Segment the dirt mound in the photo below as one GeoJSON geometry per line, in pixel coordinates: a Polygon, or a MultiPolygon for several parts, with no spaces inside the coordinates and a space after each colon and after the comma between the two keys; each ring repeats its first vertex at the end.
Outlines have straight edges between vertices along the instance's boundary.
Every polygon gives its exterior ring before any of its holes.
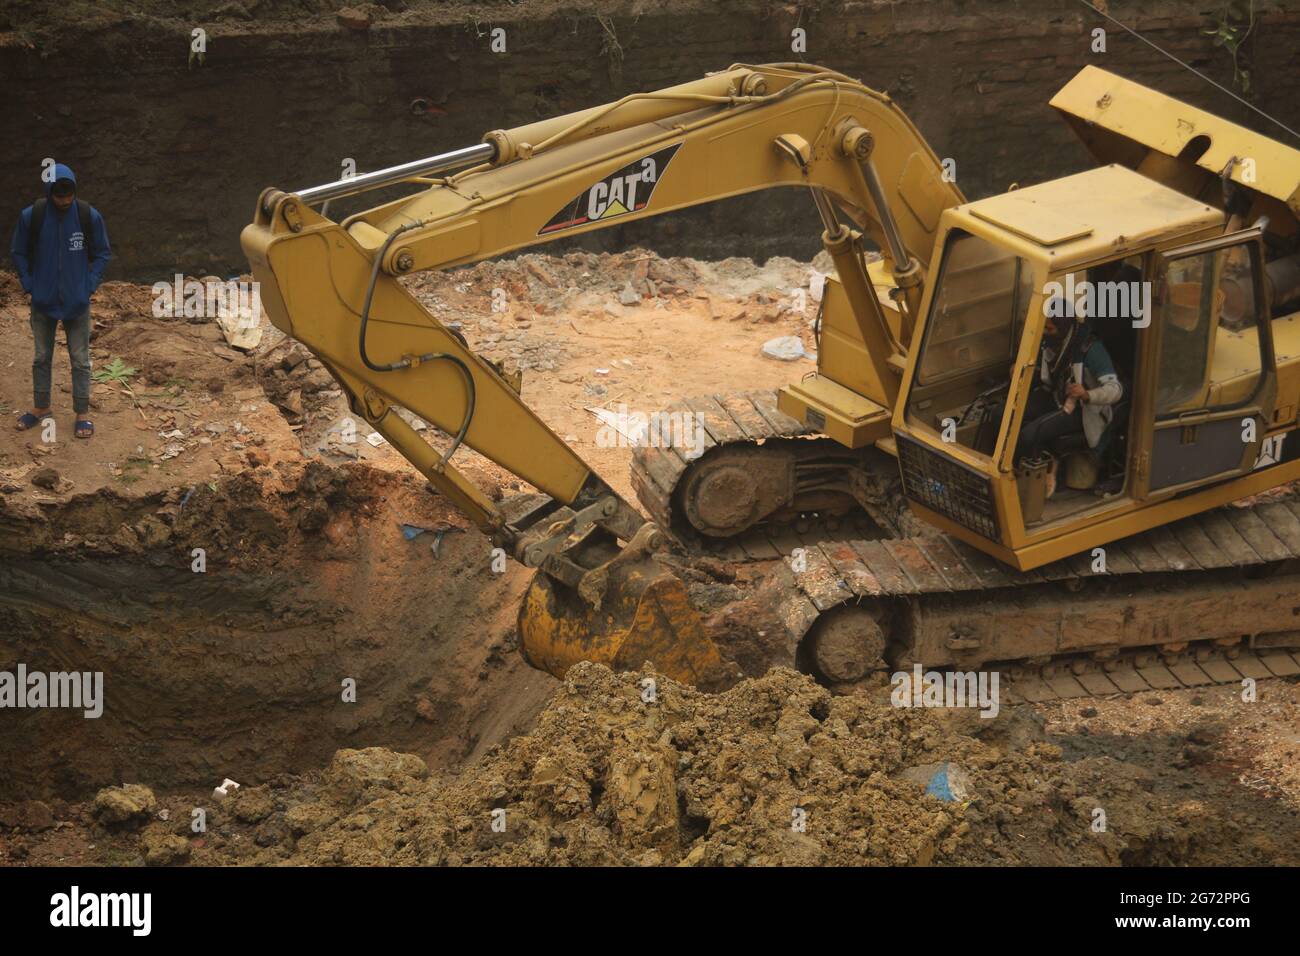
{"type": "Polygon", "coordinates": [[[339,752],[318,780],[281,796],[285,826],[298,838],[293,846],[266,848],[247,859],[246,841],[231,840],[196,856],[196,862],[266,862],[370,864],[526,864],[925,863],[939,851],[950,853],[964,830],[957,807],[919,798],[918,787],[889,775],[919,753],[913,719],[855,698],[834,700],[812,681],[791,671],[776,671],[719,695],[706,695],[652,674],[614,674],[599,665],[574,667],[531,733],[495,749],[458,777],[431,777],[421,760],[380,749],[339,752]]]}
{"type": "Polygon", "coordinates": [[[494,748],[458,775],[432,775],[421,759],[379,748],[339,751],[324,771],[259,794],[255,826],[235,801],[209,810],[211,829],[191,858],[198,864],[672,865],[1180,864],[1294,862],[1296,847],[1267,839],[1232,815],[1155,785],[1151,773],[1107,756],[1065,760],[1032,711],[1017,707],[990,721],[930,711],[895,709],[881,696],[834,697],[806,676],[780,669],[716,695],[700,693],[650,673],[615,674],[596,664],[576,665],[529,733],[494,748]],[[935,789],[935,767],[943,769],[950,787],[935,789]]]}

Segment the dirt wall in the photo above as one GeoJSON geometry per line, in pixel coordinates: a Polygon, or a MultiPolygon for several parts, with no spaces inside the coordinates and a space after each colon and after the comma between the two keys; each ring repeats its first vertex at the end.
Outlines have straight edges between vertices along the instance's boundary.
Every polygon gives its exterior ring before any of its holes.
{"type": "MultiPolygon", "coordinates": [[[[339,24],[337,0],[248,0],[213,5],[203,16],[188,18],[164,0],[109,1],[43,10],[43,3],[11,2],[0,8],[0,71],[7,162],[0,166],[0,227],[7,242],[18,210],[37,194],[40,161],[50,155],[79,171],[83,195],[105,212],[117,260],[110,276],[151,282],[179,271],[197,274],[243,270],[237,237],[263,187],[299,188],[336,178],[347,156],[363,171],[478,141],[483,132],[610,101],[626,93],[678,83],[733,63],[804,59],[852,74],[898,98],[940,155],[957,159],[959,184],[972,197],[1086,167],[1084,151],[1046,104],[1053,92],[1086,63],[1096,63],[1277,136],[1285,134],[1112,25],[1105,55],[1090,52],[1091,30],[1104,21],[1078,3],[944,0],[772,3],[753,0],[645,2],[387,3],[360,5],[371,26],[355,30],[339,24]],[[190,31],[207,30],[207,51],[201,63],[189,57],[190,31]],[[790,35],[796,25],[807,30],[807,53],[791,52],[790,35]],[[506,53],[489,53],[492,28],[506,29],[506,53]]],[[[807,196],[785,191],[735,199],[678,215],[608,230],[583,242],[616,247],[639,243],[672,253],[706,257],[814,254],[819,230],[807,196]]],[[[1293,116],[1300,62],[1300,6],[1276,2],[1256,4],[1258,22],[1240,52],[1259,107],[1285,120],[1293,116]]],[[[1232,57],[1208,35],[1222,15],[1219,3],[1110,2],[1110,12],[1224,85],[1233,86],[1232,57]]]]}
{"type": "Polygon", "coordinates": [[[34,511],[0,498],[0,671],[103,673],[99,716],[69,708],[7,709],[0,744],[0,800],[83,796],[97,787],[142,776],[166,787],[261,779],[318,765],[339,746],[401,742],[438,766],[453,766],[532,719],[556,681],[527,667],[510,644],[514,612],[528,574],[517,567],[500,576],[489,571],[489,543],[472,529],[449,533],[437,556],[430,556],[428,537],[405,541],[399,522],[457,527],[444,501],[411,476],[286,462],[209,484],[138,497],[104,490],[34,511]],[[201,574],[189,556],[203,549],[201,574]]]}

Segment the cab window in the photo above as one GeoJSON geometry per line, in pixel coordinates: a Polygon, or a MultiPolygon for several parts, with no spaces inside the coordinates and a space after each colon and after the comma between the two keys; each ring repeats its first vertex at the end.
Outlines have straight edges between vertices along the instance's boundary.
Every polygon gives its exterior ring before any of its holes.
{"type": "Polygon", "coordinates": [[[1248,403],[1255,394],[1261,377],[1262,361],[1261,343],[1253,302],[1253,291],[1245,295],[1242,290],[1251,288],[1251,251],[1239,245],[1173,259],[1156,296],[1164,318],[1157,375],[1156,404],[1157,418],[1201,409],[1225,409],[1248,403]]]}
{"type": "Polygon", "coordinates": [[[952,230],[946,240],[908,407],[908,417],[939,431],[947,439],[982,454],[991,455],[1010,382],[1011,368],[1019,345],[1032,292],[1032,268],[1023,258],[965,230],[952,230]]]}
{"type": "Polygon", "coordinates": [[[1014,358],[1029,298],[1030,278],[1028,266],[1020,257],[977,236],[954,229],[947,242],[918,371],[918,382],[925,386],[994,366],[1001,369],[1014,358]]]}

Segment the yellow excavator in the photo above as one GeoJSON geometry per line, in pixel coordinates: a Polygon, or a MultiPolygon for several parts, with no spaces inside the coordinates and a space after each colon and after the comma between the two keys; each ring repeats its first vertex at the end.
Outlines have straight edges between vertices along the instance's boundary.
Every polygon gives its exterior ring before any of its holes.
{"type": "Polygon", "coordinates": [[[1103,166],[972,202],[895,102],[854,79],[810,64],[735,65],[692,82],[486,136],[478,145],[295,192],[265,189],[241,241],[271,321],[324,362],[358,413],[509,555],[536,571],[519,615],[521,649],[531,664],[559,675],[579,659],[630,669],[648,661],[673,678],[707,686],[735,676],[739,657],[718,620],[693,593],[701,553],[761,563],[745,603],[767,660],[796,664],[835,687],[849,687],[889,667],[1007,668],[1018,697],[1035,700],[1300,673],[1300,504],[1282,495],[1244,507],[1219,507],[1300,479],[1300,217],[1300,151],[1092,66],[1082,70],[1051,102],[1103,166]],[[775,393],[722,390],[677,405],[703,426],[703,454],[672,445],[636,449],[631,479],[650,520],[618,494],[520,400],[518,379],[474,354],[459,333],[435,320],[400,282],[402,276],[463,265],[584,232],[776,186],[808,188],[833,262],[816,317],[817,371],[775,393]],[[1090,399],[1074,337],[1104,345],[1114,386],[1094,433],[1073,431],[1025,454],[1025,438],[1047,393],[1065,415],[1090,399]],[[459,473],[451,460],[466,444],[538,489],[498,504],[459,473]],[[330,201],[404,182],[414,193],[335,221],[325,215],[330,201]],[[451,438],[439,452],[396,412],[418,414],[451,438]]]}

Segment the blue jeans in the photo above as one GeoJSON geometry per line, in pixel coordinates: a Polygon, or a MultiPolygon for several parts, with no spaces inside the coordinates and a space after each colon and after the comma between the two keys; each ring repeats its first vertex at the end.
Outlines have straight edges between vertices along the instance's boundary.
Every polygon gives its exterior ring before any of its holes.
{"type": "MultiPolygon", "coordinates": [[[[89,346],[91,323],[89,308],[82,315],[63,321],[67,342],[67,347],[71,364],[74,414],[84,416],[89,410],[91,380],[91,367],[89,346]]],[[[51,393],[51,366],[55,342],[55,333],[59,322],[39,311],[33,306],[31,312],[31,326],[34,338],[35,352],[32,368],[34,409],[49,408],[51,393]]]]}

